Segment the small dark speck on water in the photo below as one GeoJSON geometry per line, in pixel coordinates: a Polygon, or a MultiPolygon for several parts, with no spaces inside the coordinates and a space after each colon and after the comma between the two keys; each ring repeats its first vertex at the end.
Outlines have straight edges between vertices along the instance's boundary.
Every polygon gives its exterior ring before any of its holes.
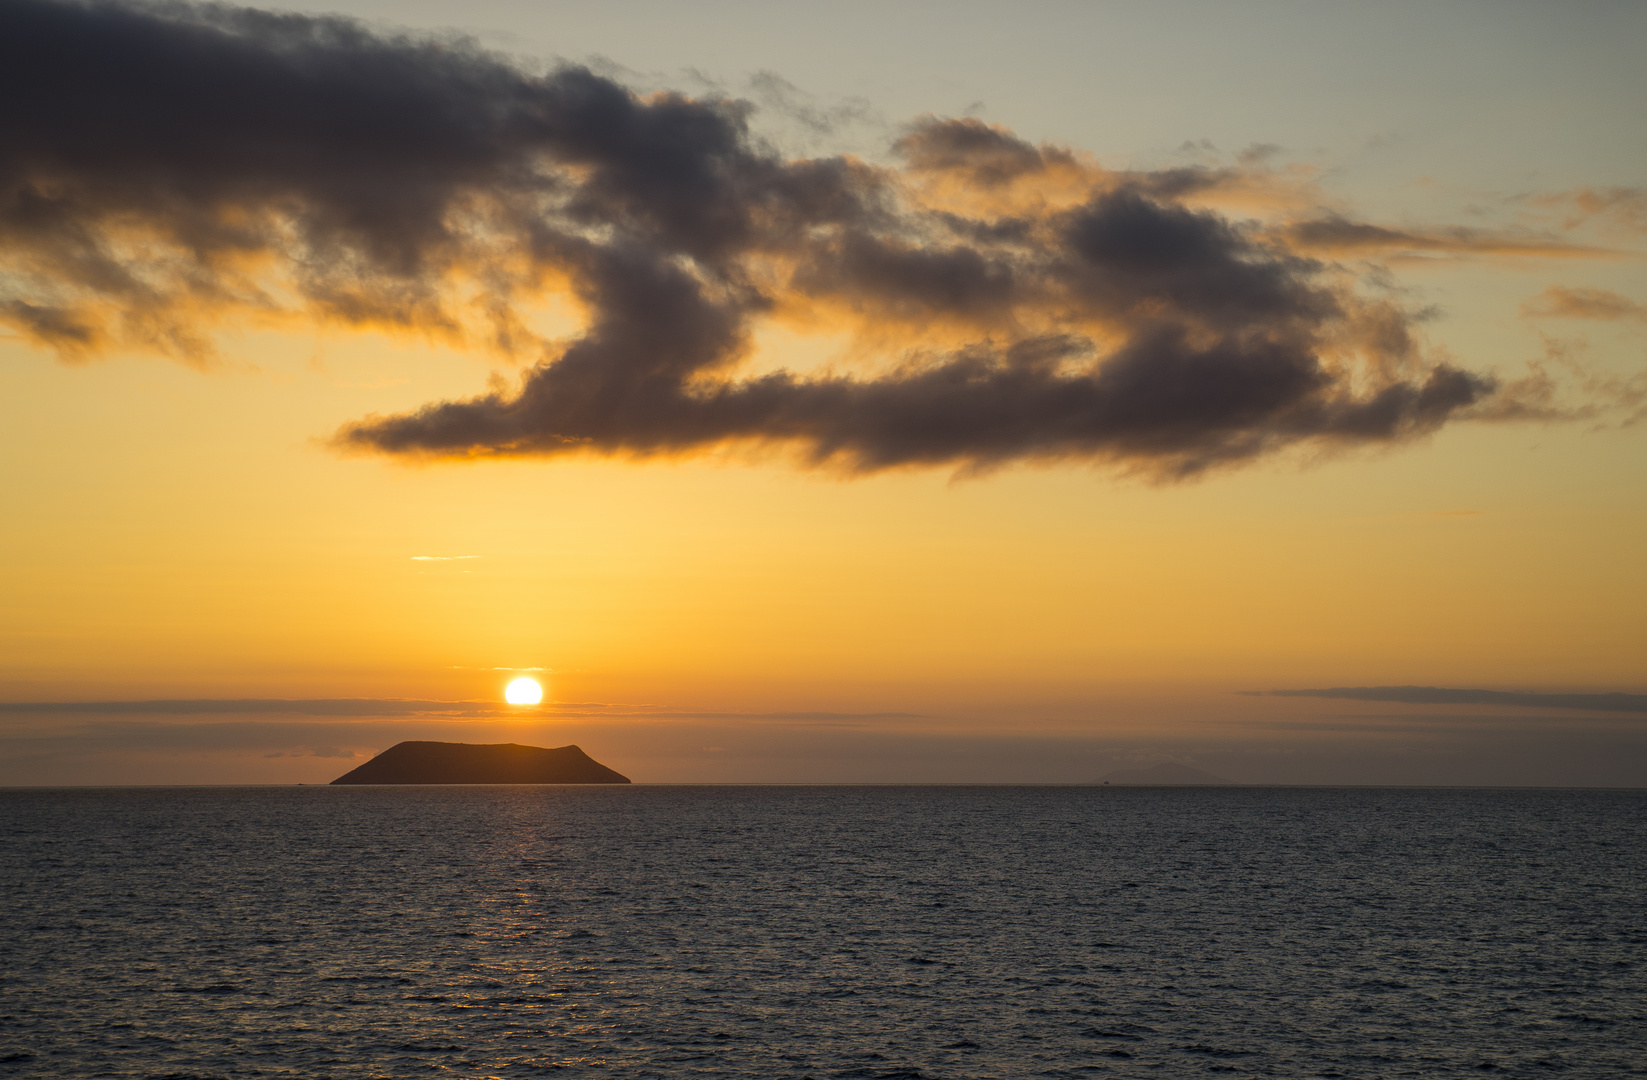
{"type": "Polygon", "coordinates": [[[0,1077],[227,1078],[571,1077],[862,1080],[1051,1077],[1614,1077],[1647,1075],[1647,792],[1324,789],[631,787],[0,789],[0,1077]]]}

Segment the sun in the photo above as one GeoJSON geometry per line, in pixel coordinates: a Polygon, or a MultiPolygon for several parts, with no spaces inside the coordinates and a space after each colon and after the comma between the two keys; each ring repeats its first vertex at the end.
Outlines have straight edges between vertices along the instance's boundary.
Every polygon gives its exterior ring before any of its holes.
{"type": "Polygon", "coordinates": [[[509,683],[505,691],[505,698],[508,703],[516,705],[531,705],[540,703],[542,699],[542,689],[539,683],[529,678],[519,678],[509,683]]]}

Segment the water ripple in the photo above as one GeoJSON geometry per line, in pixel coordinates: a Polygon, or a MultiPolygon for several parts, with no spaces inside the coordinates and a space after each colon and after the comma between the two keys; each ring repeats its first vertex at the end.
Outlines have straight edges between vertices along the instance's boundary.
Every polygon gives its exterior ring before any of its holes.
{"type": "Polygon", "coordinates": [[[0,1077],[525,1077],[910,1078],[1203,1076],[1362,1077],[1647,1075],[1647,796],[1635,792],[954,788],[628,788],[61,789],[0,791],[0,1077]]]}

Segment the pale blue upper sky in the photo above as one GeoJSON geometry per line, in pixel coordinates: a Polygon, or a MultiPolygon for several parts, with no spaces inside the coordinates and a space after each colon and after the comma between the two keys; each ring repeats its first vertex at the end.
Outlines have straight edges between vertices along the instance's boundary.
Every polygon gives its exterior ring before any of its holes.
{"type": "MultiPolygon", "coordinates": [[[[340,0],[291,8],[352,13],[382,25],[460,29],[503,51],[534,58],[607,59],[633,71],[638,81],[691,89],[689,69],[723,82],[735,94],[755,72],[772,71],[826,105],[857,96],[894,126],[920,113],[959,114],[971,109],[1032,139],[1069,143],[1114,162],[1159,164],[1187,141],[1209,140],[1227,153],[1269,142],[1302,161],[1324,151],[1324,164],[1348,169],[1343,182],[1360,203],[1418,177],[1489,190],[1638,184],[1647,172],[1647,128],[1640,111],[1647,94],[1647,4],[1486,2],[1309,3],[1298,0],[1033,3],[842,2],[827,4],[629,0],[598,4],[525,0],[340,0]]],[[[867,153],[881,141],[874,131],[845,132],[842,141],[867,153]]]]}

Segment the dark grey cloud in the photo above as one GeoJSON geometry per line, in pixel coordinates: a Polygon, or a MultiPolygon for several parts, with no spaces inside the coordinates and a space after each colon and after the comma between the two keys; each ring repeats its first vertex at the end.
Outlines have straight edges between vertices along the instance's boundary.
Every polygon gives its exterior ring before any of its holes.
{"type": "Polygon", "coordinates": [[[1268,696],[1305,697],[1380,702],[1438,705],[1491,705],[1647,714],[1647,694],[1615,693],[1548,693],[1409,686],[1385,686],[1318,689],[1278,690],[1252,693],[1268,696]]]}
{"type": "Polygon", "coordinates": [[[1407,332],[1408,314],[1360,295],[1276,237],[1181,201],[1229,178],[1211,169],[1109,174],[1065,148],[1036,146],[978,120],[921,119],[894,145],[906,165],[887,169],[847,157],[787,158],[749,134],[749,104],[666,93],[643,97],[581,66],[534,73],[464,40],[388,35],[347,20],[204,6],[10,0],[0,10],[0,282],[0,321],[71,358],[115,347],[148,347],[209,364],[212,321],[237,312],[409,329],[536,359],[517,388],[356,422],[336,434],[339,447],[384,454],[452,457],[676,454],[724,444],[779,444],[811,462],[864,471],[912,464],[981,468],[1023,459],[1103,461],[1162,477],[1186,476],[1302,445],[1353,446],[1419,437],[1491,398],[1494,380],[1426,358],[1407,332]],[[765,317],[802,317],[852,330],[879,350],[860,371],[747,375],[755,324],[765,317]],[[570,342],[539,341],[520,312],[542,290],[566,287],[583,303],[588,325],[570,342]],[[1076,193],[1058,200],[1013,194],[1041,181],[1076,193]]]}
{"type": "Polygon", "coordinates": [[[916,173],[944,174],[986,188],[994,188],[1026,175],[1038,174],[1055,167],[1078,168],[1075,157],[1068,150],[1046,146],[1038,147],[1004,130],[974,118],[943,119],[928,116],[917,122],[893,146],[916,173]]]}

